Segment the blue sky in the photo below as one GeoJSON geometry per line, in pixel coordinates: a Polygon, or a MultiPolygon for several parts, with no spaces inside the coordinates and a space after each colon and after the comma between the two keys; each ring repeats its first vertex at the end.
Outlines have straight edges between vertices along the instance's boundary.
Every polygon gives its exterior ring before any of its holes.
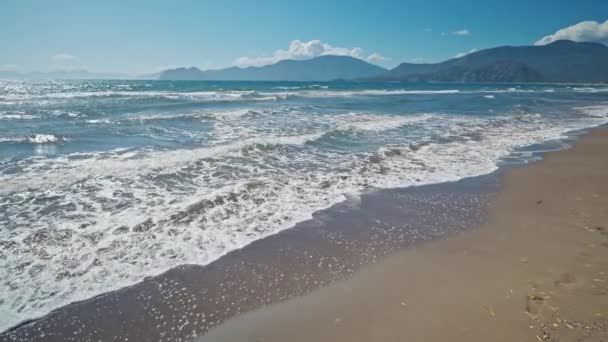
{"type": "Polygon", "coordinates": [[[434,62],[453,57],[459,53],[501,45],[528,45],[562,28],[587,20],[602,22],[608,19],[608,0],[581,0],[577,1],[551,0],[407,1],[365,1],[359,0],[339,1],[321,0],[291,1],[255,0],[193,1],[112,1],[31,1],[6,0],[0,8],[0,70],[26,71],[83,68],[98,72],[147,73],[170,67],[194,65],[205,69],[267,62],[287,54],[290,43],[296,39],[304,43],[314,40],[321,40],[315,45],[298,45],[297,48],[339,51],[365,58],[374,54],[370,60],[391,68],[401,62],[434,62]],[[274,54],[279,48],[285,51],[274,54]]]}

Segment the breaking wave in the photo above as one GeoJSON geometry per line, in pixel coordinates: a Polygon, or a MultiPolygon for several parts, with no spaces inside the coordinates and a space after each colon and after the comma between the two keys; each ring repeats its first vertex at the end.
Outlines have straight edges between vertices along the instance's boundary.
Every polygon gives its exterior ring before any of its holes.
{"type": "Polygon", "coordinates": [[[20,143],[41,144],[49,144],[68,141],[70,140],[66,137],[57,136],[52,134],[34,134],[34,135],[15,137],[0,137],[0,143],[20,143]]]}
{"type": "Polygon", "coordinates": [[[356,89],[362,85],[341,84],[317,85],[282,83],[253,87],[250,83],[230,85],[146,83],[122,81],[118,83],[53,83],[0,86],[0,250],[0,300],[0,330],[63,305],[127,286],[181,264],[207,264],[233,250],[290,227],[308,218],[316,211],[375,189],[447,182],[494,172],[505,160],[530,160],[529,146],[552,142],[560,146],[570,132],[608,123],[608,107],[596,96],[553,84],[556,95],[542,90],[548,87],[492,87],[443,85],[443,89],[356,89]],[[35,153],[49,149],[59,153],[35,153]],[[347,102],[330,99],[348,98],[347,102]]]}

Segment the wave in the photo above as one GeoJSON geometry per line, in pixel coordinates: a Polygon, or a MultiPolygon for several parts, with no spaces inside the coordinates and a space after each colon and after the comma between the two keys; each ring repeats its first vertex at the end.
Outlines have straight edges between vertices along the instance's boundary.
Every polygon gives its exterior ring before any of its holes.
{"type": "Polygon", "coordinates": [[[251,100],[258,101],[275,100],[280,97],[270,95],[261,97],[257,95],[255,91],[207,91],[185,92],[155,91],[98,91],[96,92],[71,92],[53,93],[41,95],[25,94],[6,94],[0,96],[0,101],[20,102],[24,102],[44,100],[64,100],[81,99],[104,98],[156,98],[174,100],[220,101],[234,101],[251,100]]]}
{"type": "Polygon", "coordinates": [[[585,115],[590,116],[596,118],[608,118],[608,106],[597,105],[595,106],[591,106],[575,107],[574,109],[585,115]]]}
{"type": "MultiPolygon", "coordinates": [[[[524,89],[512,87],[507,89],[466,90],[450,89],[424,90],[392,89],[394,90],[378,89],[350,90],[328,90],[330,86],[322,85],[312,85],[308,86],[280,86],[274,87],[277,91],[233,90],[180,92],[164,91],[135,91],[119,90],[84,92],[85,91],[51,93],[45,94],[34,94],[12,93],[0,95],[0,102],[4,104],[50,101],[98,99],[110,98],[139,99],[154,98],[168,100],[184,100],[206,102],[262,101],[272,101],[283,100],[291,97],[312,98],[323,98],[369,96],[431,95],[445,95],[479,93],[510,93],[553,92],[555,89],[524,89]]],[[[575,87],[571,90],[578,92],[603,92],[608,91],[608,87],[586,88],[575,87]]]]}
{"type": "MultiPolygon", "coordinates": [[[[581,115],[565,120],[539,114],[480,116],[427,113],[406,116],[366,113],[353,113],[323,116],[291,112],[306,122],[312,121],[314,130],[291,135],[260,129],[253,138],[249,126],[237,116],[234,120],[224,120],[235,135],[230,144],[169,151],[124,149],[107,152],[70,154],[53,158],[37,157],[6,164],[0,159],[0,208],[0,225],[9,228],[0,231],[0,239],[11,242],[3,247],[20,253],[5,253],[0,260],[0,278],[13,280],[12,285],[0,284],[3,301],[0,310],[11,313],[0,318],[0,327],[7,327],[20,320],[44,313],[65,304],[129,285],[178,265],[187,263],[206,264],[233,250],[280,231],[311,217],[314,212],[344,200],[347,194],[358,194],[370,188],[389,188],[454,181],[495,171],[502,160],[518,153],[518,148],[565,137],[568,132],[608,122],[608,106],[579,107],[581,115]],[[336,131],[351,133],[370,132],[356,137],[374,142],[368,150],[347,153],[321,147],[318,143],[327,134],[336,131]],[[389,134],[410,124],[415,135],[389,134]],[[21,172],[1,172],[5,168],[18,168],[21,172]]],[[[286,112],[285,122],[296,122],[286,112]]]]}
{"type": "Polygon", "coordinates": [[[0,137],[0,143],[20,143],[43,144],[49,144],[61,142],[66,142],[70,140],[66,137],[57,136],[52,134],[32,134],[34,135],[15,137],[0,137]]]}
{"type": "Polygon", "coordinates": [[[128,122],[141,122],[175,120],[206,119],[214,121],[232,121],[247,117],[261,117],[284,111],[293,111],[301,109],[310,108],[309,106],[290,106],[292,107],[267,108],[255,109],[241,108],[230,110],[196,110],[189,112],[167,113],[141,113],[118,117],[111,119],[94,119],[84,120],[89,124],[122,124],[128,122]]]}
{"type": "MultiPolygon", "coordinates": [[[[57,186],[71,184],[85,177],[95,177],[110,174],[121,177],[141,173],[148,170],[168,168],[170,169],[179,168],[193,161],[215,158],[229,155],[234,152],[239,156],[241,151],[280,145],[302,145],[318,139],[323,136],[324,132],[289,136],[275,136],[251,138],[229,143],[186,150],[174,150],[168,151],[117,149],[112,151],[88,154],[78,153],[45,160],[33,159],[31,164],[23,167],[25,173],[21,175],[0,175],[0,181],[4,181],[6,186],[0,192],[25,190],[31,188],[48,184],[49,179],[54,179],[53,183],[57,186]],[[39,178],[26,181],[27,173],[41,173],[39,178]],[[70,170],[80,170],[74,174],[70,174],[70,170]],[[102,165],[97,162],[103,160],[102,165]]],[[[68,140],[51,135],[35,135],[30,137],[7,138],[7,142],[18,142],[49,143],[68,140]]]]}
{"type": "Polygon", "coordinates": [[[468,91],[465,93],[534,93],[539,91],[536,89],[524,89],[513,87],[509,87],[511,88],[503,89],[490,89],[475,91],[468,91]]]}
{"type": "Polygon", "coordinates": [[[0,120],[32,120],[38,118],[32,114],[28,114],[24,112],[0,112],[0,120]]]}
{"type": "Polygon", "coordinates": [[[109,119],[89,119],[91,120],[87,120],[84,122],[91,124],[112,124],[116,123],[116,122],[109,119]]]}
{"type": "MultiPolygon", "coordinates": [[[[505,89],[468,90],[449,89],[427,90],[414,90],[400,89],[388,90],[382,89],[376,90],[372,89],[362,90],[335,90],[331,91],[309,90],[305,90],[286,92],[265,92],[260,94],[269,96],[273,95],[282,98],[294,97],[313,98],[353,97],[358,96],[388,96],[411,95],[443,95],[466,94],[493,93],[534,93],[541,90],[535,89],[524,89],[512,87],[505,89]]],[[[543,92],[553,92],[555,89],[547,89],[543,92]]]]}
{"type": "Polygon", "coordinates": [[[272,89],[285,90],[291,90],[310,89],[329,89],[329,86],[327,85],[320,85],[312,84],[314,85],[300,86],[277,86],[272,88],[272,89]]]}
{"type": "Polygon", "coordinates": [[[577,92],[597,93],[598,92],[608,92],[608,86],[604,87],[573,87],[572,89],[577,92]]]}
{"type": "Polygon", "coordinates": [[[362,131],[381,132],[400,128],[407,125],[413,124],[432,119],[437,116],[432,114],[420,114],[412,116],[393,116],[373,114],[349,113],[349,114],[336,116],[331,120],[335,122],[337,131],[362,131]]]}
{"type": "Polygon", "coordinates": [[[0,120],[26,120],[49,119],[60,118],[67,119],[71,119],[86,116],[81,113],[76,111],[68,111],[56,109],[57,110],[37,110],[33,112],[17,111],[10,111],[0,112],[0,120]]]}
{"type": "Polygon", "coordinates": [[[459,90],[451,89],[444,90],[359,90],[353,91],[339,90],[331,91],[307,90],[288,92],[266,92],[260,93],[261,95],[272,96],[279,96],[279,98],[297,97],[312,98],[325,98],[342,97],[365,96],[386,96],[409,95],[421,95],[444,94],[456,94],[461,92],[459,90]]]}
{"type": "Polygon", "coordinates": [[[114,120],[103,119],[91,120],[87,120],[88,123],[118,123],[122,121],[136,121],[141,122],[163,120],[188,119],[199,119],[204,118],[208,119],[221,120],[237,119],[246,115],[254,115],[259,113],[249,109],[236,109],[234,110],[194,111],[185,113],[163,114],[140,114],[132,115],[114,120]]]}
{"type": "Polygon", "coordinates": [[[448,95],[452,94],[486,92],[494,93],[509,92],[534,92],[534,90],[527,90],[512,88],[504,90],[464,91],[453,89],[427,90],[408,90],[404,89],[388,90],[337,90],[332,91],[326,90],[309,90],[313,89],[328,89],[328,86],[315,86],[295,87],[275,87],[274,89],[294,91],[273,91],[269,92],[247,91],[209,91],[187,92],[149,91],[110,91],[53,93],[41,95],[21,94],[7,94],[0,96],[0,101],[19,101],[24,102],[42,100],[58,100],[104,98],[156,98],[174,100],[226,101],[241,101],[245,100],[256,101],[268,101],[284,99],[291,97],[322,98],[364,96],[387,96],[410,95],[448,95]]]}

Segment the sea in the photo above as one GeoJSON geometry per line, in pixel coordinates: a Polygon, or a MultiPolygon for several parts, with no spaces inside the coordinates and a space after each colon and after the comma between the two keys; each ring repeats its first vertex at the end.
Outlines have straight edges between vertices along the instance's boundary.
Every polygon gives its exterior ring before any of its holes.
{"type": "Polygon", "coordinates": [[[608,86],[537,84],[438,84],[347,82],[254,82],[82,80],[76,81],[0,81],[0,332],[23,321],[41,316],[61,306],[135,284],[182,264],[206,265],[235,250],[311,218],[313,213],[365,193],[385,189],[444,183],[489,174],[504,166],[526,163],[540,158],[543,152],[567,148],[581,131],[608,123],[608,86]]]}

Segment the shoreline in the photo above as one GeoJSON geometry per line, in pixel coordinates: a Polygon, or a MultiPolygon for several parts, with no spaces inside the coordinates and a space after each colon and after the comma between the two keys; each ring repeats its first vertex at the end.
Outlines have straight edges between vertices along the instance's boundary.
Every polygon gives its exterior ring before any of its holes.
{"type": "Polygon", "coordinates": [[[64,306],[36,319],[26,321],[0,334],[0,342],[5,338],[20,341],[43,340],[60,341],[72,336],[75,331],[78,340],[124,338],[144,340],[182,340],[194,335],[199,336],[227,319],[264,306],[298,297],[351,275],[360,269],[401,249],[436,238],[444,238],[484,220],[483,205],[496,190],[496,173],[453,182],[375,191],[361,196],[360,200],[346,201],[315,213],[311,219],[234,251],[207,265],[182,265],[128,287],[64,306]],[[185,315],[192,324],[181,330],[175,329],[183,324],[185,315]],[[423,233],[432,224],[433,235],[423,233]],[[111,317],[104,314],[113,311],[111,317]]]}
{"type": "MultiPolygon", "coordinates": [[[[77,330],[80,338],[146,337],[151,340],[165,338],[182,340],[192,336],[199,336],[233,317],[244,317],[262,307],[301,298],[343,281],[352,275],[357,276],[361,267],[365,270],[377,261],[409,249],[453,238],[483,223],[485,202],[499,190],[498,180],[511,169],[525,169],[530,166],[525,164],[513,167],[505,166],[492,174],[465,179],[455,182],[384,190],[362,196],[364,203],[344,202],[316,213],[314,218],[228,254],[206,266],[183,265],[134,285],[60,308],[42,317],[24,322],[2,333],[0,337],[31,338],[34,331],[43,331],[45,340],[61,339],[71,335],[78,323],[87,328],[77,330]],[[432,221],[435,225],[444,227],[436,236],[415,236],[411,232],[413,222],[419,225],[415,230],[429,223],[425,218],[444,216],[444,221],[432,221]],[[415,215],[427,204],[447,196],[446,202],[429,211],[415,215]],[[374,236],[368,230],[377,220],[386,220],[374,236]],[[244,289],[250,290],[253,296],[240,300],[244,289]],[[107,317],[104,312],[119,311],[117,317],[107,317]],[[364,248],[371,241],[376,244],[370,251],[364,248]],[[227,297],[225,301],[210,301],[215,297],[227,297]],[[464,201],[473,202],[461,207],[454,205],[464,201]],[[254,277],[262,277],[267,284],[260,284],[254,277]],[[230,277],[235,272],[246,276],[230,277]],[[412,207],[403,214],[404,205],[412,207]],[[181,325],[186,330],[173,329],[181,325]],[[325,259],[325,267],[318,266],[325,259]],[[273,293],[273,286],[281,289],[273,293]],[[192,328],[194,333],[187,332],[187,328],[192,328]],[[401,229],[393,229],[402,223],[401,229]],[[344,243],[352,245],[344,249],[344,243]],[[411,233],[404,238],[404,232],[411,233]]],[[[585,131],[592,135],[597,129],[589,129],[581,132],[571,132],[566,142],[576,141],[585,131]]],[[[542,156],[559,152],[546,152],[542,156]]]]}
{"type": "Polygon", "coordinates": [[[200,341],[391,341],[498,341],[600,341],[608,338],[608,210],[608,174],[604,173],[608,166],[608,130],[600,128],[583,135],[571,149],[547,153],[542,160],[525,166],[508,170],[501,177],[501,189],[488,205],[489,221],[445,239],[438,239],[394,254],[346,279],[294,300],[260,309],[229,320],[205,336],[200,341]]]}

